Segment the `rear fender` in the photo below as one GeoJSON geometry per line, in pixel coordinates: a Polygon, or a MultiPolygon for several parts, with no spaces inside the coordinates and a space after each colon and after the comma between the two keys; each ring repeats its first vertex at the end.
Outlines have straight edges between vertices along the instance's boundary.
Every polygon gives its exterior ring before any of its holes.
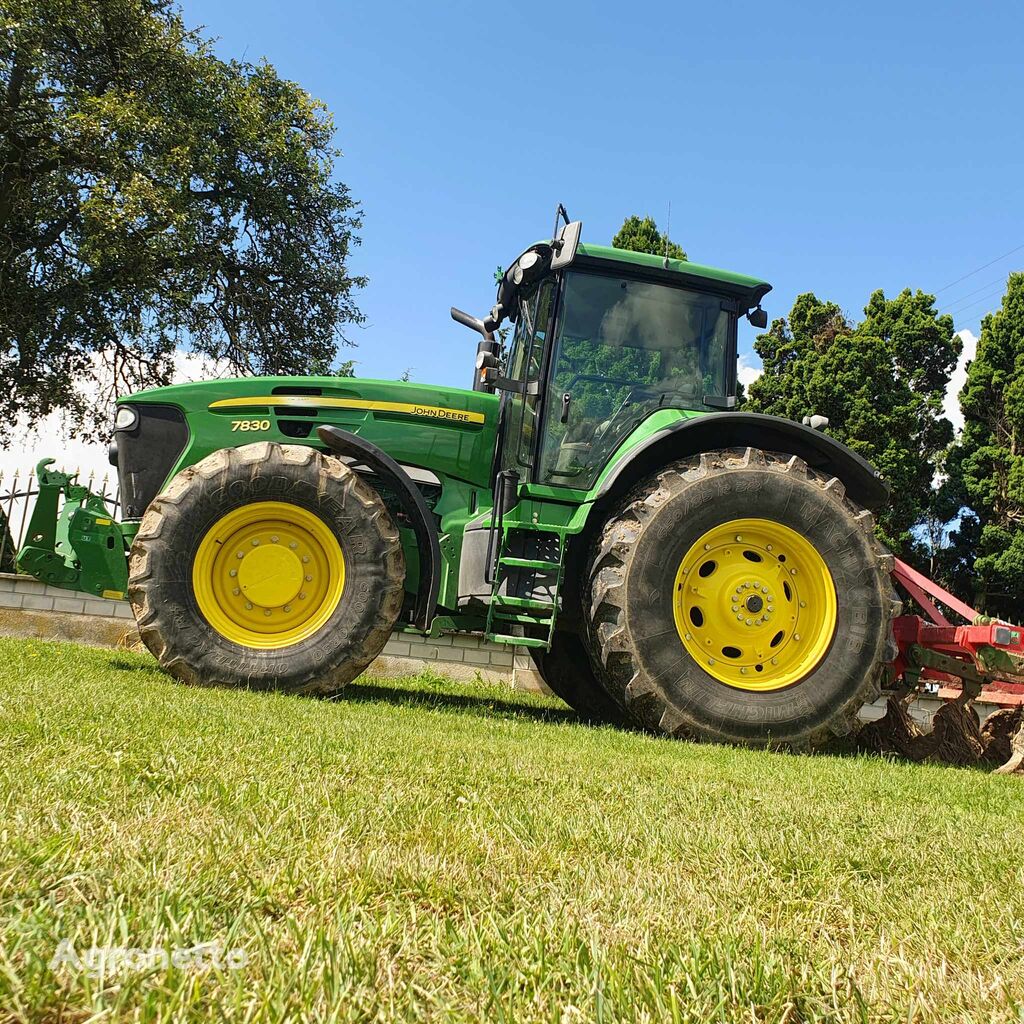
{"type": "Polygon", "coordinates": [[[851,500],[863,508],[876,511],[888,504],[890,491],[880,474],[869,462],[845,445],[820,431],[784,418],[745,412],[722,412],[676,421],[625,451],[613,463],[594,494],[595,507],[615,502],[638,481],[675,460],[713,450],[748,447],[797,456],[811,468],[838,478],[844,485],[851,500]]]}

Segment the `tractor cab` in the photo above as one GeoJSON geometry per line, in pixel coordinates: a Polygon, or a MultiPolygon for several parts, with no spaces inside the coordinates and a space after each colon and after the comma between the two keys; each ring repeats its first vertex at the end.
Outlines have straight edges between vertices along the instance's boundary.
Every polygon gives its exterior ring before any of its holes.
{"type": "Polygon", "coordinates": [[[524,251],[502,277],[495,307],[483,321],[452,310],[453,318],[481,332],[474,389],[502,392],[500,470],[518,472],[524,480],[547,486],[588,490],[613,453],[641,422],[658,410],[677,410],[685,417],[735,405],[738,318],[745,314],[756,327],[767,323],[759,302],[771,287],[761,280],[684,261],[600,246],[579,244],[580,222],[570,222],[558,208],[565,224],[550,242],[537,244],[524,251]],[[508,350],[503,350],[493,335],[507,317],[514,324],[508,350]]]}

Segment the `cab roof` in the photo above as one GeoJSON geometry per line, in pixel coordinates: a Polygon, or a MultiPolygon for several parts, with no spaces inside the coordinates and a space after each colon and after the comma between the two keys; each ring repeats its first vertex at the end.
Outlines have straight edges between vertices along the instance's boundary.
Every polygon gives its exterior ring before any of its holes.
{"type": "Polygon", "coordinates": [[[624,263],[658,272],[655,276],[678,277],[680,284],[689,283],[699,286],[703,281],[731,293],[742,293],[750,297],[751,305],[755,305],[772,288],[769,283],[760,279],[726,270],[697,264],[687,260],[670,259],[645,253],[580,242],[576,254],[584,259],[581,266],[588,260],[598,260],[604,262],[624,263]]]}

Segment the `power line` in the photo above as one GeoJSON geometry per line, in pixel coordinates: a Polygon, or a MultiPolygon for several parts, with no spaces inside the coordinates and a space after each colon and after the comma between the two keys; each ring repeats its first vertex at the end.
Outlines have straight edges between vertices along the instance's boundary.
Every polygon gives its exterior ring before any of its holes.
{"type": "Polygon", "coordinates": [[[938,289],[935,294],[942,292],[968,278],[993,265],[1024,248],[1024,242],[1008,252],[973,270],[952,282],[938,289]]]}
{"type": "Polygon", "coordinates": [[[950,311],[950,315],[955,315],[989,300],[1001,296],[1004,288],[1000,287],[977,299],[973,299],[966,303],[958,306],[954,309],[950,311]]]}
{"type": "Polygon", "coordinates": [[[973,301],[966,306],[952,312],[951,315],[961,315],[967,310],[972,309],[977,306],[988,303],[993,299],[1002,295],[1002,289],[998,289],[991,294],[980,299],[973,301]]]}
{"type": "Polygon", "coordinates": [[[952,300],[943,307],[941,311],[948,311],[954,306],[958,306],[966,299],[998,284],[1005,287],[1008,274],[1001,277],[1002,278],[992,280],[984,285],[979,287],[952,300]]]}

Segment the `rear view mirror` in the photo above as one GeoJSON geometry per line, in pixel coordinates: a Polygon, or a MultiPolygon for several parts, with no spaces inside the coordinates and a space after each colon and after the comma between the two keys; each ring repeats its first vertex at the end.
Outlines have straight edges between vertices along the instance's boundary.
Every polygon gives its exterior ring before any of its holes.
{"type": "Polygon", "coordinates": [[[582,222],[574,221],[565,224],[553,244],[554,254],[551,261],[550,270],[556,271],[565,267],[572,263],[576,254],[581,234],[582,222]]]}
{"type": "Polygon", "coordinates": [[[751,325],[756,328],[763,329],[767,327],[768,323],[768,317],[767,312],[758,305],[755,309],[747,313],[747,318],[751,325]]]}

